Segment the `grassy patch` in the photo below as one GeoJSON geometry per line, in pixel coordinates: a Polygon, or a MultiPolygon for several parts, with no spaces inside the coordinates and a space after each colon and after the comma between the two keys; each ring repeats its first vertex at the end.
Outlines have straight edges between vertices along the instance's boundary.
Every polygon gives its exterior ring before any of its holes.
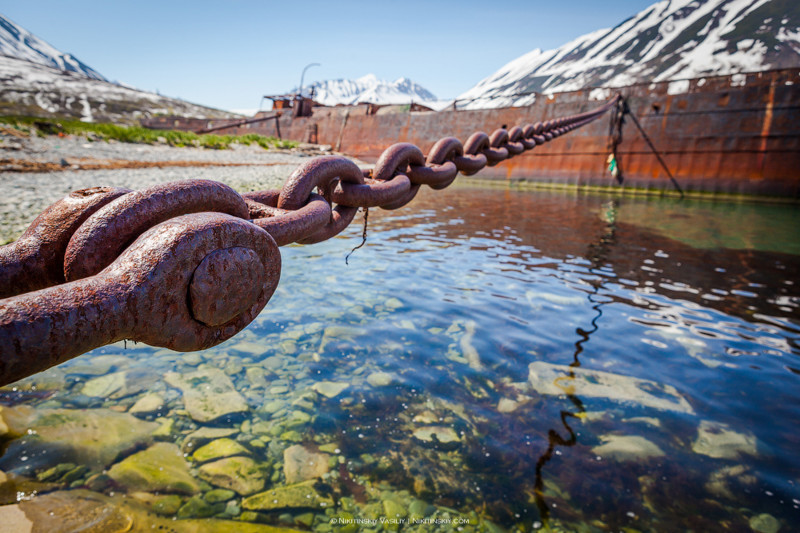
{"type": "Polygon", "coordinates": [[[107,123],[89,123],[71,119],[58,119],[31,117],[5,116],[0,118],[0,122],[20,131],[41,136],[52,134],[78,135],[85,136],[91,140],[115,140],[120,142],[152,144],[161,143],[179,147],[192,146],[214,149],[227,149],[234,143],[245,145],[256,144],[266,149],[291,149],[299,143],[251,133],[239,136],[206,134],[200,135],[190,132],[171,130],[152,130],[138,126],[124,126],[107,123]]]}

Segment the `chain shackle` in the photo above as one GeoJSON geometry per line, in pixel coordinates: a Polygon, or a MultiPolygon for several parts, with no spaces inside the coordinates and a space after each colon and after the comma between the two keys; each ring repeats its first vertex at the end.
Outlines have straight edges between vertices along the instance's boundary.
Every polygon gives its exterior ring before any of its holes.
{"type": "Polygon", "coordinates": [[[44,288],[65,282],[64,267],[64,257],[70,240],[75,231],[93,214],[111,202],[130,191],[124,188],[97,187],[73,192],[51,205],[36,218],[18,240],[13,243],[0,247],[0,298],[7,297],[44,288]]]}
{"type": "Polygon", "coordinates": [[[0,301],[0,382],[9,383],[50,367],[97,347],[124,339],[129,339],[181,351],[205,349],[230,338],[252,321],[266,304],[277,286],[280,274],[280,253],[273,239],[262,229],[244,220],[223,213],[198,213],[173,218],[147,230],[109,266],[96,275],[0,301]]]}
{"type": "Polygon", "coordinates": [[[67,247],[64,259],[64,274],[67,281],[72,281],[96,274],[111,263],[137,237],[156,224],[183,214],[211,211],[225,213],[248,220],[250,215],[247,206],[241,196],[228,186],[218,182],[207,180],[183,180],[158,185],[123,195],[91,215],[73,234],[67,247]]]}

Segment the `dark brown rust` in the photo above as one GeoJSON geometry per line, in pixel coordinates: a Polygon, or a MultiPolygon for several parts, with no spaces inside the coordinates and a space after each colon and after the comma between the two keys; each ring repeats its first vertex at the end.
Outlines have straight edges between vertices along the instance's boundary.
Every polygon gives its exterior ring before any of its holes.
{"type": "Polygon", "coordinates": [[[329,223],[331,217],[331,211],[330,204],[321,196],[315,193],[310,195],[306,204],[295,211],[277,208],[280,190],[247,193],[243,196],[249,207],[252,222],[267,231],[280,246],[299,241],[318,231],[329,223]]]}
{"type": "MultiPolygon", "coordinates": [[[[0,383],[6,384],[43,370],[97,347],[124,339],[128,339],[181,351],[204,349],[226,340],[248,325],[266,304],[276,288],[280,274],[280,252],[274,241],[267,232],[244,220],[220,213],[198,213],[174,218],[155,226],[143,234],[119,257],[99,274],[80,280],[6,299],[0,301],[0,383]],[[189,306],[190,283],[196,270],[211,253],[232,248],[244,248],[252,251],[258,259],[264,277],[249,277],[256,285],[241,289],[251,291],[257,295],[250,307],[237,306],[239,314],[222,324],[210,326],[195,319],[189,306]]],[[[222,283],[230,279],[230,273],[207,270],[200,275],[205,277],[204,285],[217,284],[216,290],[198,292],[199,306],[211,309],[209,298],[219,298],[228,287],[222,283]]],[[[231,312],[229,308],[223,313],[209,311],[213,323],[231,312]]],[[[252,255],[246,254],[245,271],[252,272],[252,255]]]]}
{"type": "Polygon", "coordinates": [[[96,274],[111,263],[120,253],[142,233],[156,224],[180,215],[208,211],[227,213],[245,219],[249,218],[248,208],[241,196],[225,184],[208,180],[185,180],[158,185],[128,194],[107,205],[91,216],[71,237],[64,258],[64,275],[69,282],[96,274]]]}
{"type": "Polygon", "coordinates": [[[70,239],[75,231],[94,213],[109,203],[130,191],[122,188],[96,187],[73,192],[50,206],[38,216],[16,242],[0,247],[0,298],[11,296],[56,285],[65,281],[63,265],[65,253],[70,239]]]}

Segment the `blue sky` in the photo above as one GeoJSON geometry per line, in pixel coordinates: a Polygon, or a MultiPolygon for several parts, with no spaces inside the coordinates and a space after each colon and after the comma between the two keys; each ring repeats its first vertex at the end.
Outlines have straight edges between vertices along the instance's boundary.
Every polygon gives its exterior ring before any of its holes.
{"type": "Polygon", "coordinates": [[[69,52],[110,79],[144,89],[223,109],[257,109],[263,95],[287,92],[298,85],[304,65],[314,62],[322,64],[307,71],[305,81],[360,77],[371,72],[387,81],[406,76],[443,99],[457,96],[511,60],[536,48],[551,49],[594,29],[613,26],[651,4],[653,0],[524,0],[515,2],[408,0],[402,2],[328,1],[277,2],[229,1],[17,0],[0,5],[1,13],[64,52],[69,52]]]}

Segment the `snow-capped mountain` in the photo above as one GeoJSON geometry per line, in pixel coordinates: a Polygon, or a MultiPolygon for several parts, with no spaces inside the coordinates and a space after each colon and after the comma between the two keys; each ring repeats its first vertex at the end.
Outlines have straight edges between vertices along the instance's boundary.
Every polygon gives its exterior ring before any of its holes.
{"type": "Polygon", "coordinates": [[[40,116],[74,117],[86,121],[107,121],[129,123],[157,114],[168,114],[196,118],[225,118],[237,115],[209,108],[110,82],[99,73],[70,54],[65,54],[11,21],[0,15],[0,102],[4,114],[40,116]]]}
{"type": "Polygon", "coordinates": [[[322,104],[332,106],[340,104],[351,105],[362,103],[387,104],[407,104],[413,102],[425,105],[426,102],[437,102],[436,97],[426,89],[411,80],[403,77],[391,82],[380,80],[371,73],[355,80],[346,80],[342,79],[321,81],[303,87],[303,95],[309,96],[313,93],[313,99],[322,104]]]}
{"type": "Polygon", "coordinates": [[[571,91],[587,87],[618,87],[640,82],[666,81],[785,68],[800,67],[800,3],[795,0],[664,0],[656,3],[612,28],[598,30],[580,37],[554,50],[534,50],[512,61],[457,98],[461,109],[530,105],[536,95],[520,93],[571,91]]]}
{"type": "Polygon", "coordinates": [[[8,19],[0,15],[0,55],[8,56],[29,61],[64,71],[77,73],[89,78],[104,81],[108,81],[99,73],[82,62],[71,54],[64,54],[49,44],[8,19]]]}

